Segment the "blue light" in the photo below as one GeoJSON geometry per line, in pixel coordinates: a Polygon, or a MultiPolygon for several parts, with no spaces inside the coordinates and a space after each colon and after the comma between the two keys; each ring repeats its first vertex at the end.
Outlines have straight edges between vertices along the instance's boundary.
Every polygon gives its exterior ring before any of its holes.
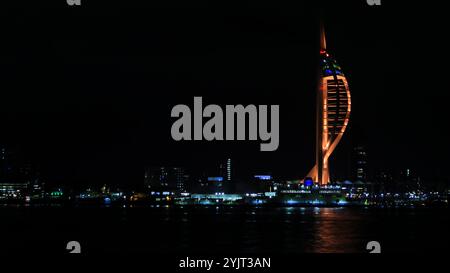
{"type": "Polygon", "coordinates": [[[271,180],[272,178],[272,176],[268,175],[255,175],[254,177],[261,180],[271,180]]]}
{"type": "Polygon", "coordinates": [[[314,183],[312,179],[310,178],[306,178],[304,182],[304,185],[307,187],[313,186],[314,183]]]}
{"type": "Polygon", "coordinates": [[[210,181],[219,182],[223,181],[223,177],[208,177],[207,180],[210,181]]]}

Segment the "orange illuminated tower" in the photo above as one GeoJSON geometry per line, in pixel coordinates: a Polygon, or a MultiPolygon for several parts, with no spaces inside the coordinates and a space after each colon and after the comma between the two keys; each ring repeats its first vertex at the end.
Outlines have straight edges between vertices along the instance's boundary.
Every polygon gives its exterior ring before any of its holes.
{"type": "Polygon", "coordinates": [[[329,159],[334,150],[341,139],[346,129],[349,119],[351,108],[351,97],[347,81],[340,67],[337,63],[330,55],[327,50],[324,30],[322,25],[320,32],[320,69],[318,77],[317,98],[316,129],[316,163],[306,177],[310,177],[321,185],[325,185],[330,182],[329,165],[329,159]]]}

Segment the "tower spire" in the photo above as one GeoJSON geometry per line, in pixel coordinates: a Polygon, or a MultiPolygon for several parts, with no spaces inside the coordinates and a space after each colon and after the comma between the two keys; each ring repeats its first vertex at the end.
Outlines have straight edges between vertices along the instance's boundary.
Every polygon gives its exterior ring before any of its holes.
{"type": "Polygon", "coordinates": [[[326,50],[326,40],[324,26],[324,25],[322,21],[320,24],[320,50],[326,50]]]}

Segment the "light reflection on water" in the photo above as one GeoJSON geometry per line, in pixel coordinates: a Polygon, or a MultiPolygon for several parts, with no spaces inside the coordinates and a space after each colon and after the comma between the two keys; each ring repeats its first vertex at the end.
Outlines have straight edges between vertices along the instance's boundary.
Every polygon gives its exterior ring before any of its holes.
{"type": "Polygon", "coordinates": [[[356,252],[357,248],[355,240],[355,235],[357,234],[358,226],[360,221],[353,215],[342,215],[342,208],[322,208],[315,211],[314,229],[312,233],[313,239],[309,247],[308,252],[321,253],[339,253],[356,252]]]}
{"type": "Polygon", "coordinates": [[[48,241],[49,237],[57,245],[71,236],[86,240],[94,251],[134,251],[166,253],[223,253],[333,253],[366,252],[365,246],[368,241],[376,240],[381,242],[386,252],[410,252],[443,251],[448,243],[448,210],[398,210],[347,208],[282,207],[277,208],[207,207],[172,207],[110,208],[77,208],[73,209],[55,208],[0,208],[3,225],[0,225],[0,232],[12,235],[2,242],[4,248],[29,244],[30,240],[38,241],[38,245],[44,242],[50,247],[53,243],[48,241]]]}
{"type": "MultiPolygon", "coordinates": [[[[336,208],[311,208],[299,207],[267,208],[251,208],[241,212],[224,207],[220,207],[215,214],[221,217],[214,220],[218,226],[212,232],[216,237],[214,241],[223,248],[233,248],[232,242],[238,242],[234,245],[246,253],[258,252],[319,253],[342,253],[365,252],[365,245],[368,241],[391,237],[395,238],[396,234],[389,234],[385,231],[392,231],[389,226],[398,224],[399,219],[393,218],[381,225],[378,214],[366,209],[336,208]],[[221,228],[222,224],[228,228],[221,228]]],[[[187,230],[195,227],[195,218],[190,217],[191,221],[185,221],[187,230]]],[[[184,240],[186,244],[180,247],[187,250],[192,246],[190,240],[184,240]]],[[[405,216],[412,216],[411,212],[406,211],[399,214],[405,216]]],[[[191,216],[197,213],[189,212],[191,216]]],[[[385,216],[381,212],[381,217],[385,216]]],[[[416,219],[419,223],[421,219],[416,219]]]]}

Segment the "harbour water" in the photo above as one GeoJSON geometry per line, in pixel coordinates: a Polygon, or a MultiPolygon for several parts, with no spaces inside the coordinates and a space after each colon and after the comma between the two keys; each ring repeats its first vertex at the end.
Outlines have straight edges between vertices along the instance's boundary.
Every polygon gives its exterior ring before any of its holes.
{"type": "Polygon", "coordinates": [[[409,208],[393,209],[341,207],[337,208],[299,207],[175,207],[171,206],[151,207],[89,207],[31,206],[27,207],[9,205],[0,208],[1,221],[0,230],[1,237],[0,252],[17,253],[31,252],[48,253],[64,253],[67,242],[74,240],[80,242],[84,253],[115,253],[220,254],[225,253],[246,254],[348,253],[365,253],[367,241],[379,241],[383,252],[392,253],[416,253],[445,252],[449,242],[449,219],[448,208],[409,208]]]}

